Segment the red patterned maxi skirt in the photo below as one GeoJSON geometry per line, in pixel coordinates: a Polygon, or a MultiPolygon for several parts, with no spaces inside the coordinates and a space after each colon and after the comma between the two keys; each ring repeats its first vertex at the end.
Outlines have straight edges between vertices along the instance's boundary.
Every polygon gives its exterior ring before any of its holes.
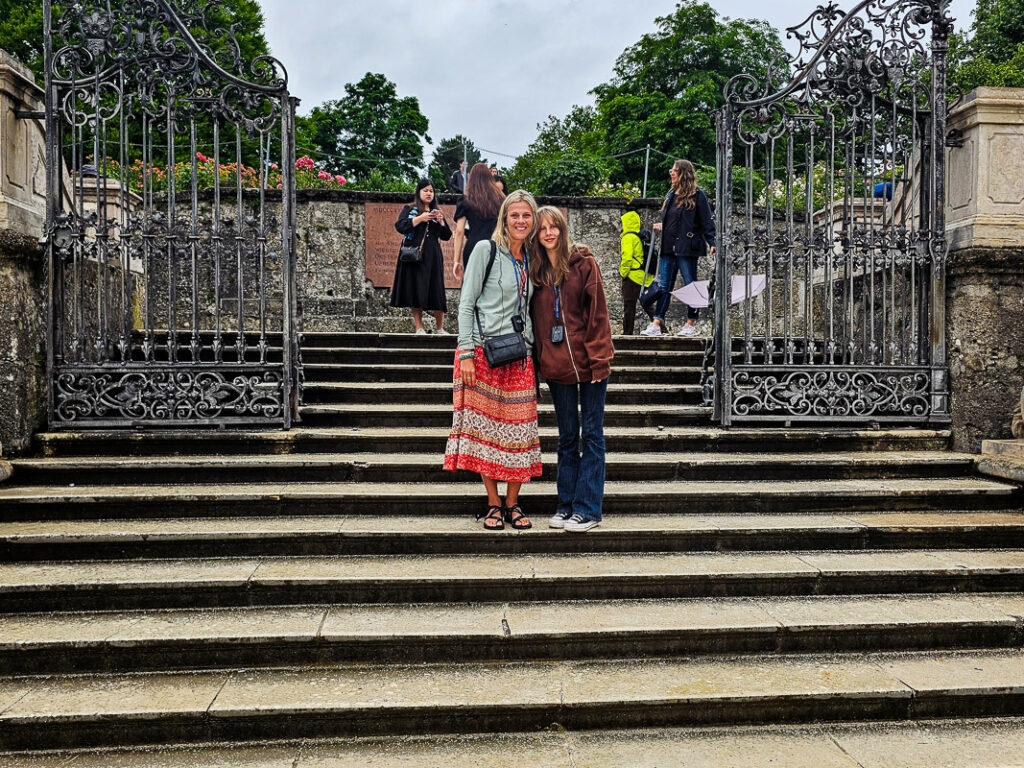
{"type": "Polygon", "coordinates": [[[535,376],[532,359],[493,369],[488,366],[482,347],[476,346],[475,351],[476,385],[470,388],[462,383],[460,362],[456,353],[453,381],[454,417],[444,459],[444,469],[452,471],[462,469],[473,471],[497,480],[516,482],[524,482],[541,475],[542,469],[538,430],[535,376]]]}

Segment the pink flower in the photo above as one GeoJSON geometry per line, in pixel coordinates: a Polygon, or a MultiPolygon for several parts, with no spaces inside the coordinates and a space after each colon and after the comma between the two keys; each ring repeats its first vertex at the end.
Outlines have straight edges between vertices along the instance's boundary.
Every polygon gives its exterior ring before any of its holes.
{"type": "Polygon", "coordinates": [[[336,175],[335,180],[339,185],[343,185],[347,183],[347,181],[344,176],[340,175],[336,175]]]}
{"type": "Polygon", "coordinates": [[[270,165],[271,169],[276,170],[278,170],[278,165],[275,163],[270,165]]]}

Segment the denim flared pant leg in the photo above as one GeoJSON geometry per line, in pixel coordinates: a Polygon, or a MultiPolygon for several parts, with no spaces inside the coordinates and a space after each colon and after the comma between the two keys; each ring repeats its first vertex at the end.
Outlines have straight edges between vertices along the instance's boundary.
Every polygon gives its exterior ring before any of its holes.
{"type": "Polygon", "coordinates": [[[592,520],[601,521],[605,478],[605,442],[603,430],[604,409],[608,382],[608,378],[598,383],[587,382],[567,385],[548,382],[554,405],[559,432],[557,466],[558,512],[577,514],[592,520]]]}

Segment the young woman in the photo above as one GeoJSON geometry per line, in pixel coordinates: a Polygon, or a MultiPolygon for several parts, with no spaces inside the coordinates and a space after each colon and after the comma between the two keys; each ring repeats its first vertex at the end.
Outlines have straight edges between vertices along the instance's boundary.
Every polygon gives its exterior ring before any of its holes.
{"type": "Polygon", "coordinates": [[[453,267],[453,273],[456,280],[460,280],[471,253],[476,244],[491,237],[497,224],[498,211],[505,196],[494,182],[487,165],[483,163],[477,163],[471,169],[464,196],[457,204],[455,212],[455,249],[456,257],[453,267]]]}
{"type": "Polygon", "coordinates": [[[605,472],[604,408],[611,363],[614,353],[605,294],[599,267],[589,248],[580,244],[568,245],[566,220],[558,209],[545,206],[538,211],[538,255],[531,267],[531,279],[537,288],[531,308],[540,374],[547,381],[554,405],[559,432],[557,475],[558,506],[548,525],[574,532],[586,532],[601,522],[605,472]]]}
{"type": "MultiPolygon", "coordinates": [[[[681,270],[684,286],[696,280],[698,260],[709,245],[711,257],[715,255],[715,225],[707,195],[698,187],[693,164],[686,160],[678,159],[670,171],[671,188],[661,208],[661,221],[654,225],[654,230],[662,232],[660,256],[660,284],[662,291],[655,308],[653,320],[641,334],[649,336],[660,336],[668,333],[665,319],[677,275],[681,270]]],[[[697,308],[687,307],[687,323],[676,335],[683,337],[696,336],[695,322],[698,317],[697,308]]]]}
{"type": "Polygon", "coordinates": [[[532,290],[529,277],[531,243],[536,231],[536,202],[530,193],[515,189],[502,203],[493,237],[496,255],[485,283],[484,279],[491,254],[491,240],[478,242],[465,270],[459,308],[459,337],[454,369],[453,424],[446,448],[445,470],[467,469],[480,474],[487,493],[487,510],[481,514],[485,530],[502,530],[507,522],[513,528],[524,529],[532,527],[518,500],[521,484],[542,473],[537,421],[536,381],[532,358],[491,369],[483,352],[483,339],[514,332],[513,317],[523,318],[523,336],[529,349],[535,341],[529,311],[532,290]],[[499,496],[498,481],[508,483],[504,500],[499,496]]]}
{"type": "Polygon", "coordinates": [[[432,184],[429,179],[420,179],[417,185],[415,199],[408,205],[404,206],[395,224],[395,229],[406,237],[402,244],[418,247],[422,244],[422,259],[417,262],[397,262],[391,294],[391,307],[411,307],[416,334],[426,334],[423,324],[423,311],[430,311],[435,317],[437,333],[446,333],[443,324],[447,307],[444,280],[443,256],[439,240],[450,240],[453,233],[437,205],[432,184]]]}

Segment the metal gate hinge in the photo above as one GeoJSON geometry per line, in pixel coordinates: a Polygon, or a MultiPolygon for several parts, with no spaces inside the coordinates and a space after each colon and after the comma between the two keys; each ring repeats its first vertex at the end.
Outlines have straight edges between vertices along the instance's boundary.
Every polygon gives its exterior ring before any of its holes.
{"type": "Polygon", "coordinates": [[[964,140],[962,131],[959,129],[952,129],[948,131],[945,142],[945,146],[949,148],[960,148],[964,146],[964,140]]]}
{"type": "Polygon", "coordinates": [[[38,111],[15,109],[14,114],[16,119],[23,119],[44,120],[46,116],[45,111],[38,111]]]}

